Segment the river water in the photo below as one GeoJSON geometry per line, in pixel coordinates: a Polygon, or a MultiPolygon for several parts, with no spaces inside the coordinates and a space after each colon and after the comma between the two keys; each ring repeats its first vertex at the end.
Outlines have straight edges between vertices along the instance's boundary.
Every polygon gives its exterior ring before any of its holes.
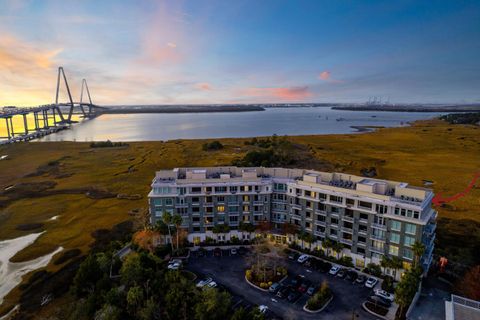
{"type": "Polygon", "coordinates": [[[329,107],[293,107],[291,108],[268,108],[264,111],[242,112],[194,113],[158,114],[108,114],[74,125],[70,130],[66,130],[44,137],[40,141],[103,141],[108,139],[112,141],[149,141],[204,138],[244,137],[280,135],[300,135],[339,134],[357,132],[352,126],[376,126],[395,127],[407,125],[411,121],[434,118],[441,113],[383,112],[333,110],[329,107]]]}

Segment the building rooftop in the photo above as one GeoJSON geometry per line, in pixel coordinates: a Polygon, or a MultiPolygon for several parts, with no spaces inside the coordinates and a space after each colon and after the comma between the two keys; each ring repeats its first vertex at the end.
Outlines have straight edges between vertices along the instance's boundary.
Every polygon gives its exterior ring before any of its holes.
{"type": "Polygon", "coordinates": [[[451,301],[445,301],[445,320],[480,320],[480,301],[473,300],[452,294],[451,301]]]}

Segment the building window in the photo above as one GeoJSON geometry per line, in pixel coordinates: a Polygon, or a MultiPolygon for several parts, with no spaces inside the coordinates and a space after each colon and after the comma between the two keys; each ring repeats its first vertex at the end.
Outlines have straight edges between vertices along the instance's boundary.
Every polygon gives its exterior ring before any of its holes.
{"type": "Polygon", "coordinates": [[[366,238],[364,237],[359,236],[358,238],[358,242],[362,243],[366,243],[366,238]]]}
{"type": "Polygon", "coordinates": [[[340,211],[338,207],[336,207],[332,206],[331,208],[331,212],[334,213],[339,213],[339,211],[340,211]]]}
{"type": "Polygon", "coordinates": [[[243,208],[243,212],[249,212],[250,210],[248,205],[244,205],[243,208]]]}
{"type": "Polygon", "coordinates": [[[405,248],[404,247],[403,252],[404,250],[403,257],[410,260],[413,260],[413,251],[411,249],[405,248]]]}
{"type": "Polygon", "coordinates": [[[372,209],[372,203],[361,201],[359,201],[358,206],[363,208],[372,209]]]}
{"type": "Polygon", "coordinates": [[[397,231],[401,231],[401,222],[399,221],[392,220],[391,223],[391,230],[397,231]]]}
{"type": "Polygon", "coordinates": [[[416,234],[416,225],[414,224],[406,223],[405,226],[405,233],[412,234],[416,234]]]}
{"type": "Polygon", "coordinates": [[[399,248],[396,246],[394,246],[390,245],[389,248],[389,254],[391,255],[398,256],[399,248]]]}
{"type": "Polygon", "coordinates": [[[387,206],[383,205],[378,205],[377,203],[376,208],[376,212],[380,214],[386,214],[387,212],[387,206]]]}
{"type": "Polygon", "coordinates": [[[191,193],[201,193],[201,187],[192,187],[191,189],[191,193]]]}
{"type": "Polygon", "coordinates": [[[223,196],[218,196],[217,199],[217,203],[224,203],[225,201],[225,197],[223,196]]]}
{"type": "Polygon", "coordinates": [[[399,244],[400,242],[400,234],[396,233],[391,233],[390,238],[390,242],[393,243],[399,244]]]}
{"type": "Polygon", "coordinates": [[[373,240],[372,241],[372,247],[378,251],[379,251],[383,252],[384,248],[384,242],[373,240]]]}
{"type": "Polygon", "coordinates": [[[184,187],[179,187],[181,188],[177,188],[177,191],[179,195],[184,195],[186,192],[186,188],[184,187]]]}
{"type": "Polygon", "coordinates": [[[415,238],[410,236],[405,236],[404,240],[404,244],[405,246],[409,246],[409,247],[413,246],[414,242],[415,242],[415,238]]]}
{"type": "Polygon", "coordinates": [[[227,187],[225,186],[218,186],[220,187],[215,187],[215,192],[218,193],[223,193],[227,192],[227,187]]]}
{"type": "Polygon", "coordinates": [[[338,219],[336,218],[331,218],[331,224],[338,224],[338,219]]]}
{"type": "Polygon", "coordinates": [[[343,202],[343,198],[342,197],[330,195],[330,201],[333,202],[337,203],[341,203],[343,202]]]}
{"type": "Polygon", "coordinates": [[[173,202],[172,198],[165,198],[165,205],[168,206],[172,206],[173,204],[173,202]]]}
{"type": "Polygon", "coordinates": [[[225,212],[225,207],[223,206],[217,206],[217,212],[221,213],[225,212]]]}
{"type": "Polygon", "coordinates": [[[347,198],[346,200],[346,204],[349,205],[354,206],[355,202],[355,200],[353,199],[347,198]]]}
{"type": "Polygon", "coordinates": [[[327,196],[326,194],[320,193],[319,192],[318,197],[320,200],[326,200],[327,196]]]}
{"type": "Polygon", "coordinates": [[[230,192],[233,193],[237,192],[238,188],[237,186],[230,186],[229,189],[230,192]]]}
{"type": "Polygon", "coordinates": [[[238,211],[238,206],[230,206],[228,209],[230,213],[237,213],[238,211]]]}

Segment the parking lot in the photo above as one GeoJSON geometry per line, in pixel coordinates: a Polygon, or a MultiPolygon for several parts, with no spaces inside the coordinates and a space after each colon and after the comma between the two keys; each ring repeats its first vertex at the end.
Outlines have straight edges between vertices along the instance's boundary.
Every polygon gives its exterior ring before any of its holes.
{"type": "Polygon", "coordinates": [[[282,281],[287,286],[293,277],[300,275],[312,282],[319,285],[326,279],[334,295],[333,301],[319,314],[311,314],[304,311],[303,307],[309,297],[305,292],[295,301],[290,302],[286,299],[281,299],[272,294],[258,290],[247,283],[245,279],[245,269],[247,268],[246,257],[248,253],[244,256],[238,255],[231,255],[229,250],[222,250],[220,255],[218,251],[215,257],[213,251],[207,251],[204,255],[192,254],[186,268],[196,273],[201,277],[210,276],[218,283],[228,289],[233,294],[233,305],[266,305],[278,318],[289,319],[318,319],[318,317],[336,319],[352,319],[352,314],[356,314],[356,319],[375,319],[374,316],[364,311],[361,306],[368,296],[373,294],[372,290],[360,284],[311,269],[293,260],[283,260],[289,272],[288,278],[282,281]]]}

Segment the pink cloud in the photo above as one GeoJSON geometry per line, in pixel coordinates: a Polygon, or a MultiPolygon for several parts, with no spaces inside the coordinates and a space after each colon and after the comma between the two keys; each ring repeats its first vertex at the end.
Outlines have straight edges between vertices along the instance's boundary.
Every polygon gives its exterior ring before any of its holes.
{"type": "Polygon", "coordinates": [[[209,83],[205,82],[203,82],[195,84],[195,88],[200,89],[198,90],[208,91],[213,90],[213,88],[209,83]]]}
{"type": "Polygon", "coordinates": [[[312,95],[307,86],[303,86],[301,87],[288,87],[290,88],[285,87],[267,88],[250,88],[244,91],[244,95],[248,96],[270,98],[290,101],[295,100],[302,100],[307,98],[312,95]]]}
{"type": "Polygon", "coordinates": [[[329,80],[331,75],[331,72],[329,71],[324,71],[319,74],[318,78],[322,80],[329,80]]]}
{"type": "Polygon", "coordinates": [[[334,83],[343,83],[343,81],[342,80],[332,79],[331,74],[331,72],[327,70],[324,70],[326,71],[322,71],[318,76],[318,79],[329,82],[334,83]]]}

